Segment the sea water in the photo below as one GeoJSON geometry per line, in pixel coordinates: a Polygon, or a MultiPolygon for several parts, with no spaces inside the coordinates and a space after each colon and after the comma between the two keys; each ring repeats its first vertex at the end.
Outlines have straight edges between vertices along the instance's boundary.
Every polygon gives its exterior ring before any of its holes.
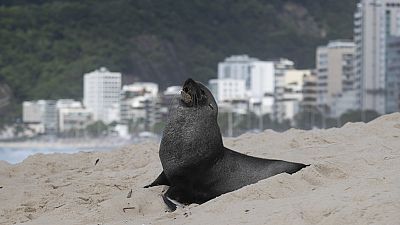
{"type": "Polygon", "coordinates": [[[13,164],[21,162],[29,156],[34,154],[41,153],[45,154],[58,153],[74,153],[82,151],[88,152],[93,151],[105,151],[114,149],[112,148],[103,148],[97,147],[91,148],[75,147],[4,147],[0,146],[0,160],[3,160],[13,164]]]}

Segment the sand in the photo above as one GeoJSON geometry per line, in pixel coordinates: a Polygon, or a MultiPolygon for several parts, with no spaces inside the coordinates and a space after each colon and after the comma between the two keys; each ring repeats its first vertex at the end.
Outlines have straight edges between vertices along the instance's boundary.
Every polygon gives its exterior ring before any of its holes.
{"type": "Polygon", "coordinates": [[[268,130],[259,134],[246,134],[236,138],[224,140],[226,146],[246,154],[267,158],[273,158],[312,164],[294,175],[281,174],[219,197],[201,205],[191,205],[172,213],[167,212],[160,196],[166,187],[142,188],[156,177],[162,169],[158,157],[158,145],[154,143],[139,144],[118,150],[107,152],[37,155],[31,156],[21,163],[13,165],[0,161],[0,224],[111,224],[325,224],[400,224],[400,113],[380,117],[368,124],[360,123],[350,123],[341,128],[324,130],[302,131],[293,129],[283,133],[278,133],[268,130]]]}

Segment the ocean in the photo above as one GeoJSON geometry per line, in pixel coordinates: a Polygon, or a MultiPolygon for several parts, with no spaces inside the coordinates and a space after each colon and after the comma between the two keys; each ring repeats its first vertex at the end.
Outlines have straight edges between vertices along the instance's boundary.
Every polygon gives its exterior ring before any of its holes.
{"type": "MultiPolygon", "coordinates": [[[[0,146],[0,160],[3,160],[13,164],[21,162],[29,156],[34,154],[41,153],[45,154],[58,153],[74,153],[82,151],[88,152],[91,151],[106,151],[114,149],[115,148],[86,147],[88,148],[80,147],[4,147],[0,146]]],[[[119,147],[114,147],[117,148],[119,147]]]]}

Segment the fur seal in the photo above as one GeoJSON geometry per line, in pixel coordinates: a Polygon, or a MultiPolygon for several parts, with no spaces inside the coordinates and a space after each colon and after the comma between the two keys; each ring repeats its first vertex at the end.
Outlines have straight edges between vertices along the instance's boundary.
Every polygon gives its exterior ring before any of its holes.
{"type": "Polygon", "coordinates": [[[218,106],[212,94],[206,86],[191,79],[187,79],[183,86],[177,107],[170,116],[164,131],[159,150],[159,155],[163,170],[156,180],[145,188],[161,185],[166,185],[170,187],[163,196],[163,200],[171,210],[175,210],[178,203],[187,204],[195,203],[201,204],[222,194],[236,190],[244,186],[255,183],[263,179],[282,173],[294,173],[307,166],[303,164],[278,160],[257,158],[239,153],[224,147],[219,127],[217,122],[218,106]]]}

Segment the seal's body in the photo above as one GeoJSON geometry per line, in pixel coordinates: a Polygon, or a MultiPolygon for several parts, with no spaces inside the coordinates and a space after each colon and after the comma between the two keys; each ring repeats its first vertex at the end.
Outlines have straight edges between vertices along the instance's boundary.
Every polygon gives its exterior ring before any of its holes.
{"type": "Polygon", "coordinates": [[[195,203],[201,204],[220,195],[240,188],[258,181],[284,172],[292,174],[305,167],[306,165],[298,163],[252,157],[236,152],[224,147],[219,127],[217,122],[218,108],[214,98],[209,90],[201,83],[188,79],[184,84],[180,99],[177,107],[171,115],[164,131],[159,153],[163,171],[153,183],[147,186],[166,185],[171,186],[162,198],[171,209],[176,209],[173,200],[186,204],[195,203]]]}

